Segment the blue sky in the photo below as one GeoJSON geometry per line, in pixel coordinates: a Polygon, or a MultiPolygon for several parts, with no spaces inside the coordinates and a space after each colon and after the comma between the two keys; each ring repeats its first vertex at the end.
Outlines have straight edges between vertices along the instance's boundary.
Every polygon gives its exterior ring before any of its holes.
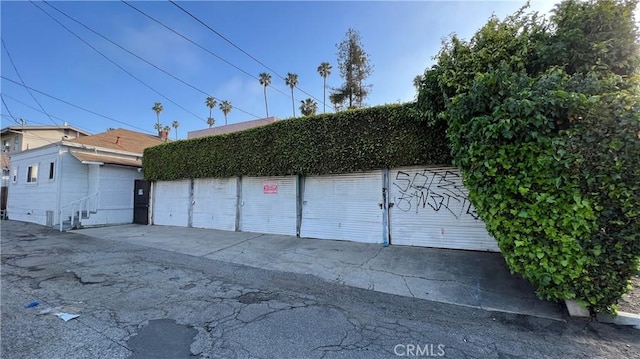
{"type": "MultiPolygon", "coordinates": [[[[367,82],[374,86],[366,102],[369,106],[410,101],[416,96],[411,81],[433,63],[432,57],[440,50],[442,39],[452,33],[467,39],[494,14],[502,18],[518,9],[525,1],[323,2],[177,2],[180,6],[271,69],[267,69],[169,2],[152,1],[129,3],[205,48],[208,52],[187,41],[119,1],[97,2],[90,1],[49,3],[68,17],[44,3],[2,1],[0,5],[2,49],[1,65],[2,81],[2,127],[15,124],[13,118],[24,118],[28,125],[61,125],[63,121],[92,133],[120,127],[142,132],[155,133],[156,114],[150,109],[155,102],[162,102],[164,109],[159,118],[164,125],[179,120],[178,138],[186,138],[187,132],[205,128],[209,110],[204,103],[207,94],[232,103],[235,109],[227,116],[229,124],[265,117],[263,90],[256,77],[262,72],[272,73],[272,86],[267,89],[269,115],[284,119],[293,116],[290,90],[279,76],[292,72],[299,75],[299,88],[294,91],[297,115],[300,101],[311,96],[323,101],[322,79],[315,70],[323,60],[332,63],[333,71],[327,82],[328,86],[337,87],[342,83],[337,66],[336,47],[349,27],[360,31],[364,48],[369,54],[373,72],[367,82]],[[124,51],[70,19],[74,19],[190,85],[186,85],[124,51]],[[142,84],[92,49],[45,14],[38,6],[89,44],[148,86],[142,84]],[[88,113],[34,91],[32,97],[21,84],[13,64],[27,86],[98,114],[88,113]],[[212,56],[209,51],[224,59],[229,63],[212,56]]],[[[554,1],[533,1],[531,9],[545,13],[552,9],[554,1]]],[[[224,124],[223,115],[217,107],[213,114],[218,126],[224,124]]],[[[333,111],[327,98],[327,112],[333,111]]]]}

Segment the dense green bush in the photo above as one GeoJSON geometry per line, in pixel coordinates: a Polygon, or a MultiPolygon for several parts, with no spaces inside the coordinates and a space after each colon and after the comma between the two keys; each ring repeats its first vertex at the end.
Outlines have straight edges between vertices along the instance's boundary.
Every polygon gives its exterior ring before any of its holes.
{"type": "Polygon", "coordinates": [[[454,163],[462,169],[464,181],[470,192],[470,198],[491,234],[496,238],[510,268],[537,285],[539,295],[551,300],[576,299],[594,312],[615,310],[615,305],[625,291],[633,274],[638,272],[640,248],[640,103],[638,65],[640,61],[637,31],[633,16],[637,1],[566,1],[558,4],[549,20],[520,11],[502,21],[493,18],[468,42],[453,37],[445,43],[433,68],[426,72],[418,103],[428,114],[431,123],[447,123],[454,163]]]}
{"type": "Polygon", "coordinates": [[[185,178],[227,177],[243,175],[258,176],[274,175],[343,173],[419,164],[452,164],[443,124],[428,124],[423,113],[415,109],[415,104],[383,106],[316,116],[283,120],[269,125],[240,132],[173,142],[146,149],[143,158],[144,177],[149,180],[175,180],[185,178]]]}

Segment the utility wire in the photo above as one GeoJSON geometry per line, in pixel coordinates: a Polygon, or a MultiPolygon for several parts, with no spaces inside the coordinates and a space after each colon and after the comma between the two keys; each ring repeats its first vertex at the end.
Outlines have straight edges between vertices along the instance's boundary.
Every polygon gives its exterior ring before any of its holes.
{"type": "MultiPolygon", "coordinates": [[[[208,25],[172,0],[169,0],[169,2],[181,10],[196,21],[204,26],[221,38],[246,55],[252,59],[265,68],[272,72],[283,80],[287,80],[283,76],[268,66],[266,65],[243,49],[208,25]]],[[[305,91],[300,87],[296,86],[298,90],[314,99],[319,103],[325,104],[324,101],[321,101],[309,93],[305,91]]]]}
{"type": "MultiPolygon", "coordinates": [[[[259,78],[220,56],[208,49],[194,41],[170,27],[148,14],[132,5],[124,0],[120,1],[149,19],[153,21],[187,41],[220,60],[255,80],[259,80],[259,78]]],[[[276,87],[272,86],[274,90],[288,97],[289,97],[289,94],[276,87]]]]}
{"type": "MultiPolygon", "coordinates": [[[[60,142],[58,140],[54,140],[50,138],[46,138],[36,134],[37,133],[31,132],[27,137],[37,138],[38,139],[43,142],[50,144],[56,143],[60,142]]],[[[52,126],[46,124],[30,120],[30,123],[46,126],[52,126]]],[[[8,115],[2,114],[0,116],[7,117],[8,117],[8,115]]]]}
{"type": "Polygon", "coordinates": [[[54,96],[30,87],[25,86],[14,80],[8,78],[0,74],[0,78],[8,81],[18,85],[24,86],[24,87],[48,97],[73,107],[92,114],[103,118],[109,120],[122,124],[129,126],[129,127],[137,129],[147,133],[152,133],[152,132],[141,128],[136,126],[130,125],[129,123],[117,120],[113,118],[100,114],[96,112],[74,104],[54,96]]]}
{"type": "Polygon", "coordinates": [[[180,105],[152,87],[142,80],[134,75],[111,59],[103,53],[94,47],[52,16],[48,12],[41,8],[32,1],[29,2],[43,12],[54,21],[77,38],[86,45],[98,53],[103,57],[127,74],[163,98],[200,120],[206,121],[199,117],[199,116],[180,105]]]}
{"type": "MultiPolygon", "coordinates": [[[[161,68],[147,60],[129,50],[115,42],[111,40],[102,34],[94,30],[78,20],[75,19],[70,16],[52,5],[46,1],[42,1],[47,5],[57,11],[64,16],[80,25],[86,29],[92,32],[117,47],[151,66],[176,80],[193,89],[201,93],[206,96],[210,96],[210,94],[201,89],[196,87],[176,76],[161,68]]],[[[259,118],[259,117],[244,110],[238,107],[233,107],[239,111],[254,117],[259,118]]],[[[223,101],[217,98],[215,100],[223,101]]],[[[206,122],[205,120],[202,121],[206,122]]]]}
{"type": "Polygon", "coordinates": [[[20,124],[18,121],[12,114],[4,99],[4,96],[6,96],[6,94],[2,94],[1,93],[0,98],[2,101],[2,103],[5,107],[8,113],[8,115],[16,124],[20,124]]]}
{"type": "MultiPolygon", "coordinates": [[[[21,101],[16,98],[5,93],[1,96],[6,96],[7,98],[12,100],[18,103],[35,111],[42,113],[42,111],[21,101]]],[[[70,123],[70,122],[64,119],[54,115],[51,115],[52,117],[61,121],[64,122],[70,123]]],[[[30,122],[38,124],[45,125],[45,124],[31,120],[30,121],[30,122]]]]}
{"type": "Polygon", "coordinates": [[[2,46],[5,50],[12,66],[17,75],[20,80],[21,83],[25,88],[32,98],[38,105],[42,111],[51,121],[55,126],[59,126],[58,125],[53,119],[46,111],[39,101],[36,98],[26,85],[15,64],[10,53],[3,40],[0,39],[2,46]]]}

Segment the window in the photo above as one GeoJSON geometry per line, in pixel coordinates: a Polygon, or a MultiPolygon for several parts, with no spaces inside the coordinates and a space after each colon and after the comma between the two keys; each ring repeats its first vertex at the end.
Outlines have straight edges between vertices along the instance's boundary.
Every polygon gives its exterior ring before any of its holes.
{"type": "Polygon", "coordinates": [[[54,180],[55,174],[55,162],[50,162],[49,167],[49,180],[54,180]]]}
{"type": "Polygon", "coordinates": [[[12,170],[12,183],[16,183],[17,181],[18,171],[18,167],[13,167],[12,170]]]}
{"type": "Polygon", "coordinates": [[[33,183],[37,182],[38,172],[38,165],[32,165],[28,167],[27,176],[27,183],[33,183]]]}
{"type": "Polygon", "coordinates": [[[20,140],[18,136],[15,136],[14,139],[14,146],[13,151],[17,152],[19,149],[19,140],[20,140]]]}

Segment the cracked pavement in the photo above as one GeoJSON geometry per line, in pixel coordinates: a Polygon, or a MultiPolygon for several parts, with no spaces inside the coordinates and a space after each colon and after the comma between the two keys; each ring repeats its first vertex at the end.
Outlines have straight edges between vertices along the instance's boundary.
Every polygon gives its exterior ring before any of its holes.
{"type": "Polygon", "coordinates": [[[637,330],[579,319],[555,320],[481,310],[351,287],[305,274],[268,270],[118,241],[106,241],[72,232],[62,233],[37,225],[12,221],[1,221],[1,333],[0,358],[143,358],[147,357],[198,358],[384,358],[437,355],[452,358],[595,358],[639,358],[640,349],[637,330]],[[79,314],[78,318],[65,322],[52,314],[58,311],[79,314]],[[162,351],[160,345],[175,338],[174,352],[162,351]],[[25,304],[35,300],[41,303],[36,308],[25,308],[25,304]],[[152,333],[176,334],[163,339],[152,333]],[[48,307],[52,313],[39,314],[48,307]]]}

